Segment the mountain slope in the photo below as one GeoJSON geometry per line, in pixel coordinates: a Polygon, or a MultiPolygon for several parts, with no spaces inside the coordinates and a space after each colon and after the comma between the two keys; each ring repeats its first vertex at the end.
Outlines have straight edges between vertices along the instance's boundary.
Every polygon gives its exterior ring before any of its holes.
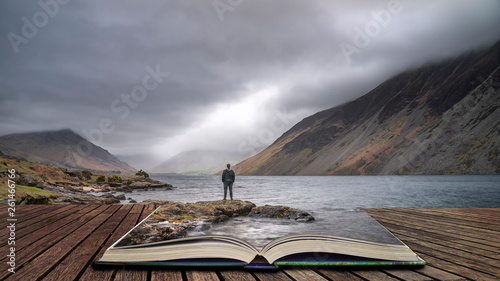
{"type": "Polygon", "coordinates": [[[240,174],[265,175],[323,175],[358,174],[491,174],[500,172],[500,109],[500,96],[498,85],[500,78],[500,42],[490,49],[479,53],[470,53],[452,60],[426,66],[400,74],[386,81],[367,94],[351,102],[312,115],[297,124],[262,152],[238,164],[234,169],[240,174]]]}
{"type": "Polygon", "coordinates": [[[151,170],[152,173],[172,173],[196,175],[210,175],[218,172],[224,169],[227,163],[234,164],[252,155],[243,155],[237,152],[231,152],[215,150],[194,150],[180,153],[167,160],[151,170]]]}
{"type": "Polygon", "coordinates": [[[105,172],[117,171],[127,173],[135,173],[135,169],[118,159],[102,148],[91,143],[69,129],[44,132],[15,134],[0,136],[0,149],[4,154],[28,160],[32,162],[51,165],[71,168],[86,169],[105,172]]]}

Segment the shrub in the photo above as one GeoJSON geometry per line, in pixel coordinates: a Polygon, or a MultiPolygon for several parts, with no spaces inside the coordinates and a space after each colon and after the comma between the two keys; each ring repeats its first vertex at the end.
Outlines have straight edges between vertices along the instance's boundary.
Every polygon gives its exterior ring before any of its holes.
{"type": "Polygon", "coordinates": [[[108,177],[108,182],[116,183],[120,183],[122,182],[122,178],[116,175],[112,175],[114,176],[108,177]]]}
{"type": "Polygon", "coordinates": [[[101,176],[100,174],[96,180],[96,182],[105,182],[106,178],[104,174],[101,174],[101,176]]]}
{"type": "Polygon", "coordinates": [[[144,176],[145,178],[149,178],[149,177],[148,173],[147,173],[141,169],[141,170],[136,173],[137,176],[144,176]]]}
{"type": "Polygon", "coordinates": [[[84,170],[82,171],[82,175],[86,180],[90,180],[92,175],[94,174],[90,171],[88,170],[84,170]]]}

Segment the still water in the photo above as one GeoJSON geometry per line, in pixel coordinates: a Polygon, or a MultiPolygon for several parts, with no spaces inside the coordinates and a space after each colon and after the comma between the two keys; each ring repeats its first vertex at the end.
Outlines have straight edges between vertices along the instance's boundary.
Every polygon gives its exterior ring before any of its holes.
{"type": "MultiPolygon", "coordinates": [[[[286,205],[311,211],[320,211],[326,209],[343,209],[350,210],[358,208],[381,208],[385,207],[396,208],[473,208],[500,207],[500,175],[489,176],[465,175],[439,175],[437,176],[279,176],[237,176],[233,189],[235,199],[251,201],[258,205],[270,204],[275,205],[286,205]]],[[[172,190],[138,190],[125,195],[139,202],[145,199],[153,199],[186,202],[193,202],[207,200],[219,200],[223,198],[223,188],[220,176],[177,176],[152,176],[152,178],[171,184],[176,188],[172,190]]]]}
{"type": "MultiPolygon", "coordinates": [[[[365,214],[360,208],[477,208],[500,207],[500,176],[440,175],[438,176],[305,176],[301,177],[287,176],[237,176],[233,189],[234,199],[251,201],[257,205],[284,205],[305,210],[314,216],[316,220],[312,223],[298,223],[294,221],[247,218],[235,218],[224,224],[217,225],[204,234],[231,234],[245,239],[257,246],[262,246],[274,238],[290,233],[316,232],[342,235],[342,231],[361,227],[355,223],[363,221],[355,218],[365,214]]],[[[149,199],[189,202],[223,199],[223,188],[220,176],[156,176],[151,178],[172,184],[175,188],[171,190],[139,190],[125,194],[138,202],[149,199]]]]}

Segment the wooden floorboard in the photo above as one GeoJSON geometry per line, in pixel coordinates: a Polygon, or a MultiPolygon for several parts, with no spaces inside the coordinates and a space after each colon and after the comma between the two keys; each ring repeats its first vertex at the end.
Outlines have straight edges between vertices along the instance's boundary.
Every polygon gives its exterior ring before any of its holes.
{"type": "MultiPolygon", "coordinates": [[[[413,268],[291,268],[274,271],[256,271],[219,269],[209,270],[185,269],[179,270],[155,268],[110,267],[95,267],[94,263],[103,253],[110,246],[153,211],[156,206],[137,204],[133,205],[21,205],[16,207],[16,274],[8,272],[7,255],[9,250],[6,239],[0,242],[2,253],[7,253],[0,256],[0,280],[141,280],[148,281],[169,280],[190,281],[209,280],[246,281],[337,280],[500,280],[500,209],[475,208],[471,209],[365,209],[368,213],[429,263],[425,267],[413,268]]],[[[1,229],[0,233],[8,236],[9,230],[1,229]]]]}

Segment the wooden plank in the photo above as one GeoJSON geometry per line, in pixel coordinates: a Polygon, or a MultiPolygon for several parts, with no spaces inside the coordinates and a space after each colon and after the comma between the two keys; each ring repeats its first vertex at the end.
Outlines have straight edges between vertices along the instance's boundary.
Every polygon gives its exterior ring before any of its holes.
{"type": "Polygon", "coordinates": [[[328,279],[326,279],[317,273],[312,270],[308,269],[285,269],[284,272],[291,277],[296,280],[325,281],[328,279]]]}
{"type": "MultiPolygon", "coordinates": [[[[139,204],[134,204],[129,214],[136,215],[137,219],[132,226],[127,229],[124,234],[117,239],[113,243],[115,242],[131,229],[140,222],[148,215],[152,212],[152,211],[147,214],[145,214],[144,210],[145,205],[139,204]]],[[[134,276],[139,276],[136,278],[143,278],[140,276],[147,276],[148,274],[147,270],[144,269],[132,268],[123,267],[122,269],[118,269],[116,273],[117,276],[126,276],[127,272],[133,272],[134,276]]],[[[137,279],[140,280],[142,279],[137,279]]]]}
{"type": "MultiPolygon", "coordinates": [[[[432,265],[460,276],[464,276],[473,279],[488,279],[495,275],[497,271],[494,267],[486,266],[476,259],[476,261],[460,256],[460,253],[449,253],[448,249],[445,250],[448,252],[437,251],[433,245],[421,245],[427,243],[422,241],[422,237],[416,238],[408,237],[401,234],[396,235],[432,265]]],[[[404,228],[402,221],[394,220],[394,224],[381,222],[386,227],[391,231],[397,233],[399,229],[404,228]]],[[[383,221],[390,221],[390,214],[385,214],[383,221]]],[[[405,220],[404,225],[412,225],[409,220],[405,220]]],[[[380,216],[375,218],[381,221],[380,216]]],[[[452,234],[459,236],[462,234],[452,234]]]]}
{"type": "Polygon", "coordinates": [[[458,232],[464,235],[469,237],[483,240],[494,241],[498,241],[500,238],[499,232],[493,230],[483,229],[479,234],[476,227],[464,224],[450,223],[450,219],[445,217],[416,216],[416,215],[410,212],[406,212],[400,209],[393,211],[386,210],[380,211],[375,211],[378,213],[377,217],[384,218],[391,217],[391,220],[398,220],[407,221],[404,223],[411,223],[412,225],[419,226],[425,225],[425,228],[430,229],[448,230],[449,232],[453,231],[458,232]]]}
{"type": "MultiPolygon", "coordinates": [[[[498,260],[468,252],[463,251],[458,248],[452,248],[431,243],[424,241],[425,239],[421,237],[416,237],[407,236],[400,230],[402,226],[398,226],[398,229],[390,229],[411,248],[416,251],[430,254],[433,256],[453,262],[459,265],[467,267],[493,275],[500,275],[500,263],[498,260]]],[[[388,227],[391,225],[384,225],[388,227]]]]}
{"type": "MultiPolygon", "coordinates": [[[[93,260],[92,263],[99,258],[104,254],[105,250],[117,241],[131,229],[137,224],[140,215],[139,211],[143,208],[141,205],[129,205],[133,207],[129,211],[127,215],[113,233],[110,238],[106,241],[102,247],[99,252],[93,260]]],[[[95,267],[91,263],[87,268],[83,274],[80,278],[80,280],[86,280],[91,281],[100,280],[111,280],[113,275],[116,271],[112,268],[100,267],[99,268],[95,267]]]]}
{"type": "MultiPolygon", "coordinates": [[[[432,266],[449,273],[466,278],[470,280],[492,280],[496,278],[490,274],[486,274],[482,272],[453,263],[448,261],[449,260],[437,258],[426,254],[420,251],[418,254],[432,266]]],[[[423,267],[427,268],[428,266],[423,267]]]]}
{"type": "Polygon", "coordinates": [[[448,250],[448,249],[439,247],[439,248],[434,245],[427,243],[420,242],[415,239],[409,239],[406,237],[402,237],[407,245],[411,248],[415,250],[420,252],[429,253],[434,256],[438,257],[462,266],[466,267],[489,274],[496,276],[500,276],[500,271],[499,267],[493,266],[486,263],[476,258],[472,255],[467,254],[461,255],[459,251],[448,250]]]}
{"type": "Polygon", "coordinates": [[[15,278],[23,280],[35,280],[48,274],[52,267],[59,263],[59,261],[67,255],[82,241],[101,224],[113,213],[116,211],[117,205],[103,205],[93,211],[97,211],[97,216],[89,221],[77,230],[67,236],[49,249],[26,264],[15,273],[15,278]]]}
{"type": "Polygon", "coordinates": [[[224,281],[254,281],[256,280],[251,273],[245,270],[222,270],[224,271],[220,271],[221,276],[222,276],[224,281]]]}
{"type": "Polygon", "coordinates": [[[280,271],[272,271],[268,272],[254,272],[254,275],[261,281],[288,281],[292,280],[291,278],[287,276],[284,272],[280,271]]]}
{"type": "MultiPolygon", "coordinates": [[[[33,259],[47,249],[51,247],[86,223],[95,216],[99,214],[100,210],[93,210],[91,212],[86,212],[90,208],[84,208],[72,216],[73,221],[67,225],[65,221],[61,222],[64,226],[53,231],[49,230],[55,225],[47,225],[50,228],[46,230],[50,232],[46,236],[31,244],[25,245],[18,251],[16,250],[16,264],[17,268],[24,266],[24,264],[33,259]]],[[[5,271],[0,271],[0,280],[9,274],[5,271]]],[[[1,260],[2,265],[6,263],[6,258],[1,260]]],[[[91,206],[94,209],[98,206],[91,206]]],[[[68,217],[63,220],[69,219],[68,217]]]]}
{"type": "Polygon", "coordinates": [[[365,280],[348,271],[344,269],[338,270],[340,269],[319,269],[318,272],[324,276],[332,280],[355,281],[364,280],[365,280]]]}
{"type": "Polygon", "coordinates": [[[20,250],[26,245],[30,245],[41,239],[50,233],[67,224],[68,223],[77,219],[83,214],[87,213],[91,210],[95,209],[98,206],[89,206],[82,209],[82,208],[61,209],[59,215],[50,218],[50,220],[44,220],[40,221],[40,228],[35,231],[28,234],[24,233],[19,233],[18,245],[17,249],[20,250]]]}
{"type": "Polygon", "coordinates": [[[477,243],[472,243],[465,240],[457,239],[451,239],[444,235],[436,238],[435,235],[426,235],[425,231],[417,230],[397,225],[386,223],[386,225],[391,227],[393,233],[403,235],[410,238],[415,239],[424,243],[431,243],[436,245],[436,249],[443,248],[462,252],[466,255],[472,254],[476,256],[476,259],[483,261],[488,259],[493,266],[500,264],[500,259],[499,248],[489,246],[477,243]]]}
{"type": "Polygon", "coordinates": [[[144,219],[153,212],[156,208],[156,206],[154,205],[144,205],[144,207],[141,214],[139,221],[142,221],[144,219]]]}
{"type": "MultiPolygon", "coordinates": [[[[15,208],[15,212],[16,218],[21,221],[28,220],[34,218],[35,218],[39,215],[46,213],[52,212],[54,208],[60,207],[58,206],[51,205],[50,207],[44,207],[47,205],[16,205],[15,208]]],[[[8,209],[6,206],[5,211],[7,214],[8,209]]]]}
{"type": "Polygon", "coordinates": [[[117,281],[132,281],[130,280],[137,281],[147,281],[148,279],[148,272],[147,270],[128,268],[123,268],[118,271],[116,275],[114,280],[117,281]]]}
{"type": "Polygon", "coordinates": [[[416,222],[424,220],[430,223],[438,222],[442,229],[445,225],[447,229],[448,228],[453,229],[458,229],[465,234],[470,233],[477,233],[478,230],[481,229],[481,233],[485,235],[491,236],[492,240],[497,240],[500,236],[500,228],[496,224],[492,224],[491,221],[487,223],[469,220],[465,219],[463,215],[460,214],[460,217],[455,217],[455,219],[447,216],[439,215],[442,213],[434,212],[425,212],[425,213],[421,211],[417,212],[410,210],[404,210],[398,209],[393,212],[393,214],[402,214],[406,217],[410,217],[416,222]]]}
{"type": "MultiPolygon", "coordinates": [[[[440,221],[431,221],[389,212],[384,210],[381,214],[377,211],[374,212],[370,211],[370,215],[374,214],[373,217],[381,223],[386,222],[397,224],[403,224],[407,227],[434,233],[442,234],[446,233],[449,237],[457,238],[488,245],[496,247],[500,247],[500,242],[492,237],[492,233],[481,235],[484,231],[479,232],[472,227],[458,226],[451,224],[447,224],[446,220],[440,221]]],[[[496,232],[494,236],[497,236],[496,232]]]]}
{"type": "Polygon", "coordinates": [[[219,281],[220,279],[216,273],[217,272],[205,270],[187,270],[186,272],[186,276],[188,281],[219,281]]]}
{"type": "Polygon", "coordinates": [[[91,263],[96,253],[100,250],[101,246],[107,239],[127,214],[131,208],[126,205],[122,205],[120,209],[115,213],[96,230],[71,253],[58,264],[43,280],[76,280],[87,266],[91,263]]]}
{"type": "MultiPolygon", "coordinates": [[[[49,208],[53,210],[50,212],[41,212],[41,210],[35,211],[33,215],[36,217],[29,219],[17,218],[16,226],[16,236],[23,237],[50,223],[58,220],[62,216],[70,214],[71,210],[75,206],[57,206],[60,208],[49,208]]],[[[4,227],[1,231],[0,235],[3,236],[8,234],[9,230],[4,227]]],[[[2,246],[6,245],[7,241],[1,241],[2,246]]]]}
{"type": "Polygon", "coordinates": [[[458,217],[456,212],[453,213],[447,210],[440,209],[434,210],[403,209],[397,209],[393,211],[394,213],[398,212],[407,215],[411,215],[425,219],[436,220],[441,221],[445,221],[449,224],[462,225],[475,228],[476,229],[484,229],[489,231],[491,230],[496,232],[500,230],[500,225],[490,223],[494,220],[500,223],[500,220],[494,219],[492,217],[484,218],[484,220],[479,220],[477,216],[471,215],[466,214],[468,213],[459,213],[462,214],[458,217]]]}
{"type": "Polygon", "coordinates": [[[369,269],[355,269],[357,270],[352,270],[353,273],[365,279],[372,281],[393,281],[400,280],[389,275],[388,274],[377,270],[369,269]]]}
{"type": "Polygon", "coordinates": [[[495,215],[487,213],[484,209],[427,209],[417,209],[418,212],[422,213],[433,214],[437,214],[458,220],[467,221],[476,223],[484,223],[485,226],[490,227],[495,227],[495,230],[499,228],[499,224],[491,224],[491,222],[500,222],[500,212],[495,212],[495,215]]]}
{"type": "Polygon", "coordinates": [[[151,281],[167,281],[165,280],[172,281],[182,281],[183,279],[181,271],[169,270],[156,269],[151,272],[151,281]]]}
{"type": "Polygon", "coordinates": [[[454,280],[452,281],[466,280],[465,278],[445,271],[428,265],[421,268],[415,269],[415,271],[430,277],[434,280],[454,280]]]}
{"type": "Polygon", "coordinates": [[[384,272],[391,276],[395,276],[396,277],[404,280],[423,281],[429,281],[434,279],[432,278],[427,276],[411,270],[407,269],[387,269],[382,271],[384,272]]]}
{"type": "Polygon", "coordinates": [[[68,206],[62,206],[58,209],[40,216],[41,217],[22,222],[21,225],[26,224],[26,227],[19,229],[16,234],[20,237],[24,237],[31,233],[35,232],[39,229],[49,224],[56,222],[62,218],[71,214],[73,209],[72,206],[66,207],[68,206]]]}

